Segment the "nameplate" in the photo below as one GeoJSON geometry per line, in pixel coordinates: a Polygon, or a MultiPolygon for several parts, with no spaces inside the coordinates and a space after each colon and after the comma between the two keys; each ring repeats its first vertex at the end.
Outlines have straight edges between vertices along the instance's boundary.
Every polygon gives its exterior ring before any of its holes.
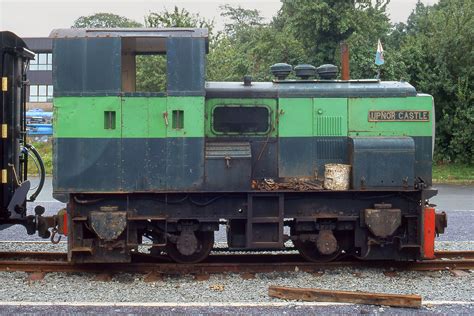
{"type": "Polygon", "coordinates": [[[414,122],[430,122],[430,115],[429,111],[423,111],[401,110],[373,110],[369,111],[368,120],[370,122],[399,122],[403,121],[414,122]]]}

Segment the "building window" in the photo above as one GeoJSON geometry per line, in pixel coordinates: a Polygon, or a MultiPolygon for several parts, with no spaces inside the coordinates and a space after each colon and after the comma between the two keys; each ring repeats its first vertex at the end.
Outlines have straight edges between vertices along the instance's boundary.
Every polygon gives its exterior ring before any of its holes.
{"type": "Polygon", "coordinates": [[[213,114],[213,131],[219,133],[233,133],[237,134],[254,133],[265,133],[269,132],[270,126],[270,113],[267,107],[261,106],[219,106],[214,109],[213,114]]]}
{"type": "Polygon", "coordinates": [[[31,60],[30,63],[29,70],[35,71],[38,70],[52,70],[52,54],[50,53],[37,53],[35,59],[36,60],[31,60]]]}
{"type": "Polygon", "coordinates": [[[53,86],[51,85],[30,85],[29,102],[52,102],[53,96],[53,86]]]}

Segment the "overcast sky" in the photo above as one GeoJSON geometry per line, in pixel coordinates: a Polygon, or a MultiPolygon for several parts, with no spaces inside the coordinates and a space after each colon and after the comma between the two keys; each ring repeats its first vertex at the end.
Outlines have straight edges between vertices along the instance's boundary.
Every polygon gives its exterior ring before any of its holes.
{"type": "MultiPolygon", "coordinates": [[[[274,16],[280,7],[280,0],[147,0],[68,0],[0,0],[0,30],[9,30],[23,37],[33,37],[48,36],[51,30],[55,28],[65,28],[70,27],[75,19],[84,15],[89,15],[100,12],[106,12],[122,15],[142,23],[146,14],[151,11],[160,11],[164,8],[172,9],[174,5],[184,8],[193,13],[199,13],[202,17],[214,19],[219,29],[225,24],[219,13],[219,6],[224,4],[237,5],[251,9],[258,9],[265,18],[269,19],[274,16]]],[[[388,11],[393,22],[405,21],[415,6],[417,0],[392,0],[388,11]]],[[[433,4],[439,0],[421,0],[426,4],[433,4]]]]}

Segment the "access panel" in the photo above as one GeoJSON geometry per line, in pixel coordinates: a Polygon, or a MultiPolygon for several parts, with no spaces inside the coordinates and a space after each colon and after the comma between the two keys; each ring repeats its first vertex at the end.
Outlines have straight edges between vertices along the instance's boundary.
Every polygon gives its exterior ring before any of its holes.
{"type": "Polygon", "coordinates": [[[362,189],[403,188],[413,188],[414,181],[415,155],[415,144],[413,138],[409,137],[350,137],[350,163],[352,167],[352,188],[358,190],[362,189]]]}

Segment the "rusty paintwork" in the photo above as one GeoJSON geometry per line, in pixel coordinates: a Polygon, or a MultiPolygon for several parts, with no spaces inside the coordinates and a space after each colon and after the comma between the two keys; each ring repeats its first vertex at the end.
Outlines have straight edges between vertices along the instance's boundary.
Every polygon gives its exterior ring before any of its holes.
{"type": "Polygon", "coordinates": [[[445,229],[447,226],[447,215],[443,210],[443,212],[435,214],[435,230],[437,235],[442,234],[444,233],[445,229]]]}

